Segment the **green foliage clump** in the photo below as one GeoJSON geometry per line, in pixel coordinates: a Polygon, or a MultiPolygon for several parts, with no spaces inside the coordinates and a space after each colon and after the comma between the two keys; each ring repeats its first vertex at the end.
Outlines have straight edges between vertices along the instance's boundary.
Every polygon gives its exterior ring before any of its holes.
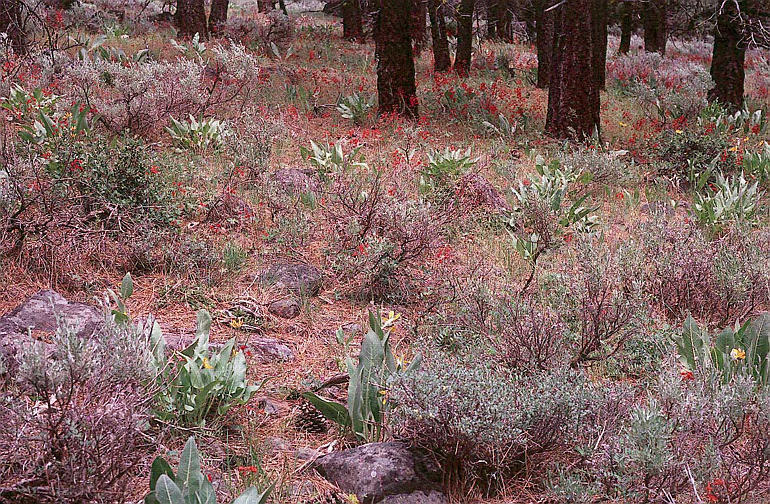
{"type": "MultiPolygon", "coordinates": [[[[327,400],[313,393],[308,392],[302,395],[328,419],[351,431],[360,442],[373,442],[382,440],[385,433],[385,421],[390,409],[387,394],[391,382],[401,376],[408,376],[419,367],[421,360],[419,355],[408,365],[393,355],[389,340],[392,327],[400,316],[391,313],[390,317],[383,322],[377,313],[369,312],[369,329],[363,339],[357,365],[350,356],[345,356],[345,365],[349,375],[348,400],[346,405],[327,400]]],[[[345,339],[344,333],[341,328],[336,335],[338,343],[344,345],[346,352],[350,341],[345,339]]]]}
{"type": "Polygon", "coordinates": [[[166,355],[165,342],[159,328],[153,331],[152,338],[154,368],[159,377],[159,389],[156,395],[157,404],[155,415],[164,420],[172,420],[188,425],[204,426],[211,412],[221,416],[234,406],[245,404],[264,382],[257,385],[249,384],[246,378],[246,361],[243,352],[234,350],[235,339],[230,339],[219,351],[211,351],[209,341],[209,335],[211,324],[211,316],[204,310],[200,310],[197,317],[196,340],[189,346],[180,352],[174,352],[174,359],[166,355]]]}
{"type": "MultiPolygon", "coordinates": [[[[150,491],[144,498],[144,504],[192,504],[197,503],[216,504],[216,493],[211,481],[201,472],[200,457],[194,437],[190,436],[182,452],[177,470],[175,475],[169,463],[161,457],[157,457],[151,466],[150,483],[150,491]]],[[[254,487],[250,487],[234,500],[231,504],[265,504],[273,488],[272,486],[261,492],[254,487]]]]}

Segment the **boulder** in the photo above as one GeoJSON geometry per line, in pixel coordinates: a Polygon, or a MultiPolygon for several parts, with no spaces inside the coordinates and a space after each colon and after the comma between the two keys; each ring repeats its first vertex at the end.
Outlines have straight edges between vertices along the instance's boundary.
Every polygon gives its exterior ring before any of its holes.
{"type": "Polygon", "coordinates": [[[300,304],[296,299],[288,298],[289,299],[276,300],[269,304],[268,311],[272,314],[285,319],[291,319],[297,317],[300,312],[300,304]]]}
{"type": "Polygon", "coordinates": [[[293,351],[286,345],[280,341],[273,338],[251,337],[242,347],[260,362],[283,361],[289,361],[294,359],[293,351]]]}
{"type": "Polygon", "coordinates": [[[303,263],[277,263],[272,265],[259,276],[262,282],[293,293],[299,295],[315,295],[319,292],[322,282],[322,274],[317,268],[311,265],[303,263]]]}
{"type": "Polygon", "coordinates": [[[0,355],[7,358],[12,358],[23,344],[30,342],[34,340],[30,335],[30,331],[53,333],[57,330],[60,320],[74,331],[79,337],[88,338],[103,329],[105,321],[105,316],[99,308],[86,304],[67,301],[63,296],[53,290],[44,290],[35,294],[15,308],[0,318],[0,355]]]}
{"type": "Polygon", "coordinates": [[[319,458],[314,464],[316,471],[343,491],[356,494],[363,504],[386,502],[392,503],[445,502],[443,494],[438,491],[441,478],[440,470],[435,462],[424,454],[412,449],[403,442],[387,442],[385,443],[373,443],[342,451],[330,453],[319,458]]]}
{"type": "Polygon", "coordinates": [[[391,496],[386,496],[383,500],[379,501],[379,504],[448,504],[448,500],[445,495],[441,492],[433,490],[427,492],[420,490],[406,494],[402,494],[391,496]]]}

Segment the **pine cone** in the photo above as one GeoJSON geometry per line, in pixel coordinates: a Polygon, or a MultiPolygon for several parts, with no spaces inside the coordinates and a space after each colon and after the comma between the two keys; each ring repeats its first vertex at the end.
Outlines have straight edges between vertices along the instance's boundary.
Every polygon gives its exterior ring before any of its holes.
{"type": "Polygon", "coordinates": [[[328,429],[328,424],[326,419],[320,411],[307,401],[303,399],[298,406],[294,421],[295,428],[300,431],[311,433],[325,433],[328,429]]]}

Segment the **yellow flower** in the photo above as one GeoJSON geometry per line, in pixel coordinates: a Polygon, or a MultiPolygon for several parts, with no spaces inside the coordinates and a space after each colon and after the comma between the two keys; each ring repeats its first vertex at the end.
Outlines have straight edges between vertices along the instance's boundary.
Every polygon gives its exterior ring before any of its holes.
{"type": "Polygon", "coordinates": [[[681,134],[683,133],[683,130],[679,129],[674,131],[676,132],[674,133],[681,134]]]}
{"type": "Polygon", "coordinates": [[[401,314],[400,313],[396,313],[393,311],[389,311],[388,316],[387,318],[383,318],[382,323],[383,326],[390,326],[394,324],[395,324],[395,322],[401,318],[401,314]]]}
{"type": "Polygon", "coordinates": [[[355,494],[350,494],[346,496],[346,499],[349,504],[360,504],[360,502],[359,500],[355,494]]]}
{"type": "Polygon", "coordinates": [[[233,328],[238,329],[242,327],[244,322],[241,318],[237,318],[239,319],[232,319],[230,322],[230,326],[233,328]]]}
{"type": "Polygon", "coordinates": [[[214,368],[210,363],[208,359],[209,358],[204,357],[203,362],[203,368],[206,369],[214,369],[214,368]]]}
{"type": "Polygon", "coordinates": [[[620,120],[619,125],[623,127],[627,127],[628,125],[628,124],[621,121],[620,120]]]}
{"type": "Polygon", "coordinates": [[[728,150],[732,152],[736,152],[738,149],[738,147],[736,146],[734,146],[728,149],[728,150]]]}
{"type": "Polygon", "coordinates": [[[730,353],[731,358],[734,360],[742,360],[746,358],[746,354],[744,350],[739,348],[733,348],[731,352],[730,353]]]}

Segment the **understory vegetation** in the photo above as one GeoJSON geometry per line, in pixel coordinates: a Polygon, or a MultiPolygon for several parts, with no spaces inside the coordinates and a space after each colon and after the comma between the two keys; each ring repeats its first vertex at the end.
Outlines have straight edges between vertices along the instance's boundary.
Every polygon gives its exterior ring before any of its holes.
{"type": "Polygon", "coordinates": [[[740,111],[709,101],[711,47],[702,36],[670,38],[667,54],[645,52],[635,33],[628,53],[618,54],[619,34],[611,27],[599,131],[578,143],[545,136],[548,91],[537,87],[537,49],[523,31],[511,40],[475,38],[469,76],[434,71],[434,57],[425,42],[414,57],[419,112],[415,118],[377,112],[377,63],[373,45],[341,38],[339,22],[313,3],[289,2],[289,14],[257,12],[257,3],[231,1],[229,19],[208,37],[184,37],[170,25],[166,2],[85,0],[69,5],[39,5],[28,29],[35,38],[23,55],[0,37],[0,312],[6,313],[43,287],[98,308],[104,321],[88,338],[62,318],[55,331],[29,330],[28,340],[15,354],[0,340],[0,502],[292,503],[359,502],[354,495],[326,501],[332,486],[308,469],[310,458],[367,443],[400,440],[427,452],[442,468],[441,488],[453,502],[761,503],[770,495],[770,93],[770,49],[753,47],[746,51],[744,104],[740,111]],[[265,280],[271,265],[306,264],[319,270],[319,286],[286,289],[265,280]],[[266,347],[275,340],[291,349],[291,357],[266,347]]]}

